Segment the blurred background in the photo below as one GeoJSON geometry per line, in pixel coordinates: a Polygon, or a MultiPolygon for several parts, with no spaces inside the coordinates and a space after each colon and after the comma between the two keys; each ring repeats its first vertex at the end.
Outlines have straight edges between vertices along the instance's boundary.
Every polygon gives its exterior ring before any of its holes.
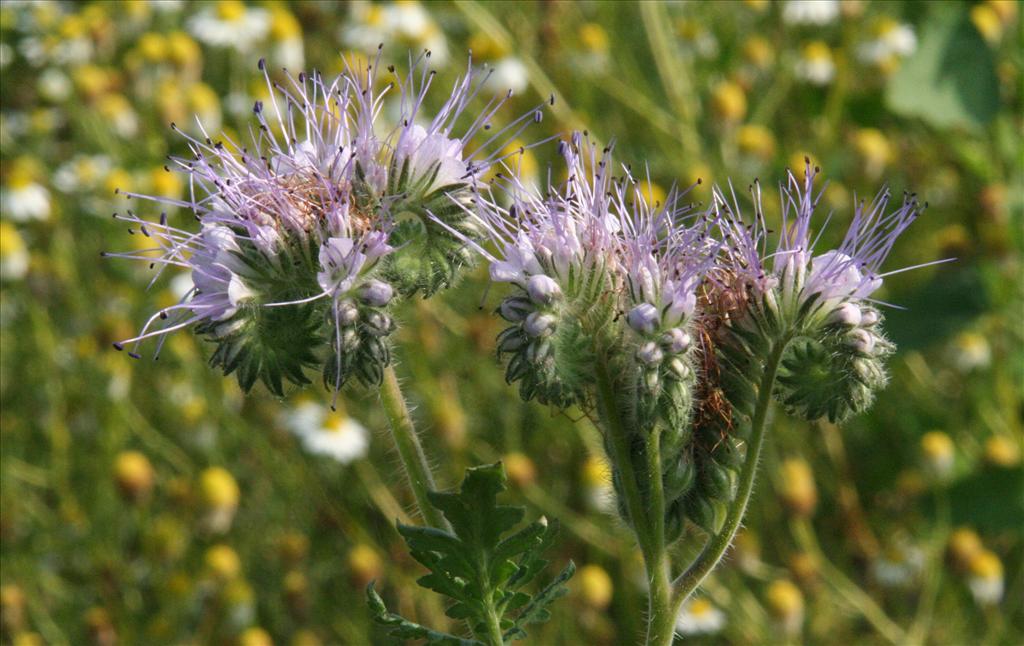
{"type": "MultiPolygon", "coordinates": [[[[236,135],[248,133],[253,102],[267,97],[256,63],[265,56],[271,69],[340,71],[342,54],[365,55],[384,43],[384,61],[406,67],[410,53],[430,49],[439,84],[429,100],[437,104],[468,58],[494,69],[485,93],[517,92],[501,117],[507,121],[554,94],[545,122],[512,147],[579,127],[615,148],[655,197],[701,178],[690,197],[707,203],[710,183],[733,181],[740,196],[755,176],[766,186],[767,219],[778,217],[776,183],[808,156],[829,182],[823,202],[836,213],[822,240],[834,241],[844,233],[855,199],[872,196],[884,182],[929,202],[927,213],[898,243],[889,268],[953,256],[958,262],[892,276],[880,297],[907,309],[888,309],[886,327],[901,349],[891,362],[892,382],[872,410],[841,428],[776,419],[746,525],[730,558],[680,616],[679,631],[696,643],[1016,644],[1024,640],[1024,476],[1021,468],[1024,362],[1021,22],[1017,2],[775,2],[659,3],[80,2],[4,2],[0,8],[0,277],[0,467],[0,641],[5,644],[387,644],[368,618],[362,588],[373,578],[393,609],[440,629],[449,626],[437,601],[412,584],[419,572],[393,527],[413,510],[373,392],[347,392],[335,414],[323,389],[310,388],[281,401],[262,391],[248,397],[205,365],[210,349],[188,332],[171,337],[159,361],[132,361],[109,347],[183,292],[182,277],[166,276],[146,291],[151,274],[145,265],[100,258],[99,251],[146,247],[109,216],[129,206],[113,189],[184,197],[188,179],[163,171],[165,155],[186,152],[170,121],[236,135]]],[[[399,311],[398,363],[441,484],[454,487],[466,466],[503,459],[513,484],[508,498],[564,524],[553,564],[574,559],[580,569],[551,621],[532,635],[541,644],[629,644],[640,636],[645,608],[638,554],[613,514],[598,432],[585,416],[522,403],[494,359],[496,292],[485,298],[486,272],[480,268],[455,290],[399,311]]],[[[541,180],[555,156],[554,143],[526,152],[522,171],[541,180]]],[[[704,537],[691,528],[677,550],[682,563],[704,537]]],[[[189,227],[188,213],[170,212],[171,223],[189,227]]],[[[140,214],[158,217],[155,204],[137,203],[140,214]]]]}

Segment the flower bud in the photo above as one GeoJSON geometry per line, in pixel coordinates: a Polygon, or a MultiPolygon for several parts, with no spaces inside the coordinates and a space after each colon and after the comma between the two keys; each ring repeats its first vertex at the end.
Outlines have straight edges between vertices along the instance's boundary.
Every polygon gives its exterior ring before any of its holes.
{"type": "Polygon", "coordinates": [[[393,331],[395,327],[393,319],[389,316],[381,312],[372,312],[368,318],[367,325],[373,333],[382,336],[386,335],[393,331]]]}
{"type": "Polygon", "coordinates": [[[533,312],[526,317],[523,328],[529,336],[537,338],[538,337],[547,336],[553,333],[556,322],[556,318],[553,315],[539,312],[533,312]]]}
{"type": "Polygon", "coordinates": [[[534,309],[531,303],[527,299],[520,297],[511,297],[503,300],[500,305],[498,312],[502,318],[509,322],[515,323],[524,320],[534,309]]]}
{"type": "Polygon", "coordinates": [[[546,275],[540,274],[529,277],[527,283],[526,290],[533,302],[540,305],[548,305],[557,299],[562,295],[562,291],[555,280],[546,275]]]}
{"type": "Polygon", "coordinates": [[[647,335],[653,334],[660,324],[660,314],[658,310],[654,305],[647,303],[641,303],[631,309],[627,316],[627,322],[632,329],[641,334],[647,335]]]}
{"type": "Polygon", "coordinates": [[[863,354],[871,354],[875,346],[875,337],[869,332],[862,329],[855,329],[847,338],[847,343],[857,351],[863,354]]]}
{"type": "Polygon", "coordinates": [[[679,328],[672,328],[661,336],[661,345],[674,354],[679,354],[684,352],[690,347],[692,340],[689,334],[679,328]]]}
{"type": "Polygon", "coordinates": [[[864,308],[861,310],[860,325],[866,327],[870,327],[878,323],[880,318],[878,312],[872,308],[864,308]]]}
{"type": "Polygon", "coordinates": [[[637,359],[647,365],[655,365],[660,363],[664,359],[664,354],[655,342],[647,342],[641,346],[637,351],[637,359]]]}
{"type": "Polygon", "coordinates": [[[677,357],[674,357],[668,362],[667,367],[670,375],[679,381],[684,381],[689,378],[691,371],[690,367],[683,361],[677,357]]]}
{"type": "Polygon", "coordinates": [[[367,304],[376,307],[382,307],[388,304],[391,300],[393,296],[393,289],[390,284],[376,279],[372,279],[363,284],[360,290],[360,298],[367,304]]]}
{"type": "Polygon", "coordinates": [[[342,332],[341,339],[341,347],[343,350],[350,351],[354,350],[359,344],[359,335],[353,328],[347,328],[342,332]]]}
{"type": "Polygon", "coordinates": [[[351,300],[345,300],[337,304],[338,321],[341,326],[349,326],[353,324],[358,320],[359,314],[358,307],[351,300]]]}
{"type": "Polygon", "coordinates": [[[849,302],[844,302],[830,313],[827,320],[828,324],[834,324],[849,327],[855,327],[861,324],[862,318],[862,313],[859,307],[853,303],[849,302]]]}

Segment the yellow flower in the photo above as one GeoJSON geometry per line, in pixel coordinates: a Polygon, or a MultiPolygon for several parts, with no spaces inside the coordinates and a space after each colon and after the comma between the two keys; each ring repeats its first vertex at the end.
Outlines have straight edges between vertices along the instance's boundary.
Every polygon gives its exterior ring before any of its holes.
{"type": "Polygon", "coordinates": [[[189,106],[190,110],[201,115],[209,115],[213,113],[219,113],[220,109],[220,104],[219,99],[215,91],[208,85],[200,81],[189,86],[186,92],[186,99],[189,106]]]}
{"type": "Polygon", "coordinates": [[[154,195],[159,196],[173,198],[177,197],[181,194],[183,187],[183,181],[177,172],[169,172],[163,167],[156,167],[150,171],[149,178],[149,184],[154,195]]]}
{"type": "Polygon", "coordinates": [[[201,60],[201,49],[198,43],[186,33],[181,31],[170,32],[166,37],[169,59],[181,67],[190,67],[198,64],[201,60]]]}
{"type": "Polygon", "coordinates": [[[222,467],[211,467],[202,472],[200,479],[200,489],[203,501],[207,507],[216,508],[232,508],[238,505],[240,494],[238,485],[232,474],[222,467]]]}
{"type": "Polygon", "coordinates": [[[785,579],[780,579],[772,582],[766,592],[766,600],[769,611],[782,626],[786,633],[796,633],[803,622],[804,612],[804,596],[798,587],[790,581],[785,579]]]}
{"type": "Polygon", "coordinates": [[[608,462],[600,456],[594,455],[590,455],[585,461],[582,468],[582,480],[585,485],[590,487],[601,486],[607,486],[610,482],[610,468],[608,462]]]}
{"type": "Polygon", "coordinates": [[[807,462],[798,458],[785,460],[781,466],[781,497],[783,502],[792,513],[802,516],[807,516],[812,514],[816,506],[818,498],[813,472],[807,462]]]}
{"type": "Polygon", "coordinates": [[[742,50],[744,58],[751,64],[760,69],[766,69],[773,63],[775,56],[774,48],[768,40],[759,36],[750,36],[743,44],[742,50]]]}
{"type": "Polygon", "coordinates": [[[999,14],[992,5],[985,3],[980,3],[971,7],[970,14],[971,21],[985,39],[992,44],[997,43],[1002,38],[1004,26],[999,14]]]}
{"type": "Polygon", "coordinates": [[[282,6],[275,6],[271,11],[271,17],[270,38],[274,41],[282,41],[292,39],[301,38],[302,34],[301,25],[294,15],[282,6]]]}
{"type": "Polygon", "coordinates": [[[775,138],[769,129],[763,126],[754,124],[745,124],[737,130],[737,144],[741,152],[766,160],[771,159],[775,151],[775,138]]]}
{"type": "Polygon", "coordinates": [[[521,452],[512,452],[505,455],[502,459],[508,478],[517,486],[521,487],[533,483],[536,477],[536,467],[531,459],[521,452]]]}
{"type": "Polygon", "coordinates": [[[722,81],[712,90],[712,108],[716,115],[728,123],[734,123],[743,119],[747,111],[747,100],[743,89],[736,83],[729,81],[722,81]]]}
{"type": "Polygon", "coordinates": [[[807,160],[809,160],[812,170],[820,166],[818,159],[813,154],[805,152],[798,152],[791,155],[789,159],[790,163],[789,168],[798,179],[802,179],[805,173],[807,160]]]}
{"type": "Polygon", "coordinates": [[[505,56],[509,53],[505,47],[499,43],[489,35],[483,32],[477,32],[470,36],[468,43],[469,48],[472,53],[474,60],[487,61],[496,60],[505,56]]]}
{"type": "Polygon", "coordinates": [[[649,205],[664,204],[667,196],[665,189],[655,182],[646,179],[638,183],[637,188],[640,194],[649,205]]]}
{"type": "Polygon", "coordinates": [[[577,584],[580,597],[586,605],[599,610],[606,608],[612,600],[614,589],[612,579],[602,567],[592,564],[582,566],[576,576],[577,584]]]}
{"type": "Polygon", "coordinates": [[[985,458],[987,462],[994,465],[1007,468],[1015,467],[1021,463],[1021,450],[1020,443],[1005,435],[993,435],[986,440],[985,445],[985,458]]]}
{"type": "Polygon", "coordinates": [[[880,130],[873,128],[862,128],[855,133],[853,139],[854,148],[861,159],[868,176],[878,176],[893,159],[893,149],[887,138],[880,130]]]}
{"type": "Polygon", "coordinates": [[[967,568],[975,556],[983,550],[982,542],[978,534],[972,529],[968,527],[960,527],[953,531],[949,536],[947,550],[954,564],[962,570],[967,568]]]}
{"type": "Polygon", "coordinates": [[[204,556],[204,561],[207,571],[217,580],[223,582],[232,580],[239,576],[241,569],[241,561],[235,550],[226,544],[217,544],[207,549],[204,556]]]}
{"type": "Polygon", "coordinates": [[[348,553],[346,559],[351,579],[355,585],[361,588],[380,576],[382,569],[382,561],[376,550],[368,545],[360,543],[353,546],[348,553]]]}
{"type": "Polygon", "coordinates": [[[239,20],[245,16],[246,10],[245,3],[240,0],[222,0],[217,3],[216,9],[217,17],[222,20],[230,22],[239,20]]]}
{"type": "Polygon", "coordinates": [[[925,465],[934,476],[944,479],[951,474],[954,460],[954,444],[949,435],[941,431],[931,431],[922,436],[920,443],[925,462],[925,465]]]}
{"type": "Polygon", "coordinates": [[[258,627],[251,627],[242,632],[238,639],[238,646],[273,646],[273,641],[269,633],[258,627]]]}
{"type": "Polygon", "coordinates": [[[113,194],[116,192],[131,191],[134,187],[134,182],[132,177],[127,170],[120,168],[114,168],[107,176],[104,180],[103,185],[104,190],[109,194],[113,194]]]}
{"type": "Polygon", "coordinates": [[[583,47],[588,50],[594,52],[604,52],[608,50],[609,44],[609,38],[607,32],[597,23],[589,22],[584,24],[579,28],[578,37],[583,47]]]}
{"type": "Polygon", "coordinates": [[[163,62],[168,57],[168,43],[163,34],[155,32],[148,32],[140,36],[136,46],[141,56],[147,61],[153,63],[163,62]]]}
{"type": "Polygon", "coordinates": [[[132,501],[139,501],[146,498],[152,490],[154,481],[154,470],[148,458],[143,454],[137,451],[125,451],[117,454],[114,465],[114,477],[120,491],[125,498],[132,501]]]}
{"type": "Polygon", "coordinates": [[[72,79],[77,89],[87,98],[94,98],[105,92],[112,86],[114,74],[110,70],[94,65],[88,64],[79,67],[72,72],[72,79]]]}

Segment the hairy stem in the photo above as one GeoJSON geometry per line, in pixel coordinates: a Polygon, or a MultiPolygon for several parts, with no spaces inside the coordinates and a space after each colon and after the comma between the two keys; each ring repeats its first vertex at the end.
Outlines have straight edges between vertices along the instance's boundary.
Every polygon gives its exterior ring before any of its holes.
{"type": "Polygon", "coordinates": [[[675,618],[671,601],[671,589],[669,577],[669,561],[666,550],[665,539],[665,508],[661,464],[661,453],[660,448],[661,430],[659,426],[651,432],[647,444],[647,465],[651,491],[650,510],[650,518],[651,543],[649,553],[645,555],[646,572],[650,586],[647,644],[671,644],[674,634],[675,618]]]}
{"type": "Polygon", "coordinates": [[[725,522],[720,532],[711,539],[691,566],[673,582],[675,608],[679,607],[700,585],[719,563],[731,544],[744,516],[751,495],[760,454],[764,439],[774,383],[781,359],[789,340],[785,338],[775,342],[768,355],[758,392],[758,398],[752,420],[751,435],[744,463],[740,475],[737,493],[729,508],[725,522]]]}
{"type": "Polygon", "coordinates": [[[448,524],[439,511],[430,504],[427,493],[435,488],[431,470],[417,435],[396,374],[393,367],[389,365],[384,371],[384,378],[380,388],[381,403],[388,418],[393,439],[421,514],[426,524],[436,528],[449,529],[448,524]]]}
{"type": "Polygon", "coordinates": [[[649,437],[647,444],[647,472],[644,476],[650,479],[650,507],[646,508],[639,486],[632,456],[629,431],[625,418],[618,404],[614,382],[606,361],[599,361],[596,368],[597,384],[596,390],[598,411],[608,439],[612,461],[619,473],[622,492],[631,524],[643,555],[649,587],[647,644],[671,644],[674,624],[668,568],[668,558],[665,547],[664,530],[664,504],[660,464],[660,431],[654,430],[649,437]]]}

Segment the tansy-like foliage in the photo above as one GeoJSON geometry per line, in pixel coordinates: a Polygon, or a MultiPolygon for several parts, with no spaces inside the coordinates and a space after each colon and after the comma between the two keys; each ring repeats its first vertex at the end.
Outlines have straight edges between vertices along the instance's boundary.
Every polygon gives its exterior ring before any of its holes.
{"type": "Polygon", "coordinates": [[[376,621],[391,628],[390,635],[405,639],[422,639],[431,644],[495,644],[495,631],[499,631],[503,643],[525,638],[527,625],[549,619],[548,605],[566,593],[565,583],[576,571],[572,561],[550,582],[533,595],[524,590],[548,564],[541,555],[551,544],[557,532],[557,525],[542,519],[512,531],[524,519],[524,508],[497,504],[497,496],[507,488],[504,468],[498,463],[468,469],[459,492],[430,492],[430,503],[443,513],[452,529],[399,525],[398,529],[409,547],[411,555],[429,571],[417,583],[450,599],[446,614],[455,619],[466,620],[473,638],[462,638],[426,628],[389,611],[371,583],[367,589],[368,601],[376,621]]]}

